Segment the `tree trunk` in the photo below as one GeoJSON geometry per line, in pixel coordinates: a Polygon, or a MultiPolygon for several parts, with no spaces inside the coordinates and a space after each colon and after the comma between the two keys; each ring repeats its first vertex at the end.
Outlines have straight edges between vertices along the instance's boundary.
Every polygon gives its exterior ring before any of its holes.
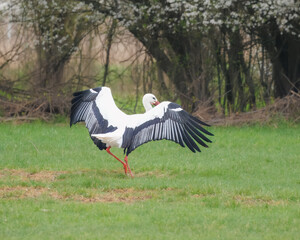
{"type": "Polygon", "coordinates": [[[110,53],[113,41],[113,36],[114,36],[117,25],[117,21],[114,19],[113,19],[110,27],[109,28],[107,35],[107,39],[106,54],[106,60],[104,66],[104,73],[103,77],[102,86],[105,86],[106,84],[107,77],[109,73],[110,55],[110,53]]]}
{"type": "Polygon", "coordinates": [[[273,28],[266,28],[260,29],[259,33],[262,43],[269,55],[271,59],[272,67],[272,76],[274,83],[274,97],[278,97],[282,98],[289,94],[291,90],[299,92],[300,86],[300,40],[294,37],[287,34],[280,34],[280,30],[273,26],[273,28]]]}
{"type": "Polygon", "coordinates": [[[275,97],[279,97],[281,98],[289,94],[291,90],[298,92],[300,89],[300,41],[292,38],[289,36],[277,34],[275,45],[278,54],[277,55],[273,62],[273,75],[275,90],[275,97]]]}

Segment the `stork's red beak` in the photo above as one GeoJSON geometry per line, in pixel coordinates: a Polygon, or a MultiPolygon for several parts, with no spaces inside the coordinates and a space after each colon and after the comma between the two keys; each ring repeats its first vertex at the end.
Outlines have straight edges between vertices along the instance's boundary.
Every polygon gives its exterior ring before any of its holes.
{"type": "Polygon", "coordinates": [[[159,101],[155,101],[157,102],[152,103],[152,105],[156,106],[161,103],[159,101]]]}

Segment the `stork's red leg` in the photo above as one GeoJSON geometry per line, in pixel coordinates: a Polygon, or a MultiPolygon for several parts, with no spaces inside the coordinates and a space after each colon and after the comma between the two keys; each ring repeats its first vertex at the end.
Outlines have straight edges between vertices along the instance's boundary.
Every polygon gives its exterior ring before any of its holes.
{"type": "MultiPolygon", "coordinates": [[[[114,155],[114,154],[110,152],[110,148],[112,147],[108,146],[110,147],[106,148],[107,153],[109,153],[111,155],[117,160],[122,163],[124,168],[125,174],[127,174],[127,165],[128,167],[127,163],[125,163],[114,155]]],[[[131,175],[131,170],[130,173],[131,175]]]]}
{"type": "Polygon", "coordinates": [[[134,177],[129,166],[128,161],[128,156],[125,156],[124,160],[125,160],[127,167],[132,178],[133,177],[134,177]]]}

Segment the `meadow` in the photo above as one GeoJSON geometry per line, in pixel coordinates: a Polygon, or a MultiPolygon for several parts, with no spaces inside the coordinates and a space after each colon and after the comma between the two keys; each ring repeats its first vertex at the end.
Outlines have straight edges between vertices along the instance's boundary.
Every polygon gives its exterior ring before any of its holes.
{"type": "MultiPolygon", "coordinates": [[[[300,233],[300,125],[285,123],[276,124],[232,127],[211,127],[210,129],[215,135],[208,149],[201,148],[202,152],[194,154],[187,149],[169,141],[152,142],[141,146],[129,155],[129,162],[135,177],[125,176],[122,165],[104,151],[99,151],[92,142],[85,127],[78,124],[71,129],[66,122],[53,124],[38,122],[18,124],[0,124],[0,239],[223,239],[299,239],[300,233]]],[[[123,156],[122,149],[111,149],[118,156],[123,156]]]]}

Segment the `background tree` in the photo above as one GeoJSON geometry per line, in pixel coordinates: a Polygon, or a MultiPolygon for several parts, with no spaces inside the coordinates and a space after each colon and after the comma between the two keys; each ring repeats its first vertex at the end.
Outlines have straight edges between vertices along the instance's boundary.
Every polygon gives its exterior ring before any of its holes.
{"type": "MultiPolygon", "coordinates": [[[[163,89],[174,87],[173,98],[179,97],[182,105],[193,112],[201,102],[210,101],[210,105],[222,109],[224,114],[249,110],[268,102],[273,98],[284,97],[292,91],[299,91],[300,77],[300,48],[299,44],[300,38],[300,5],[299,1],[289,0],[247,0],[243,1],[231,0],[189,0],[185,1],[173,0],[141,0],[137,1],[129,0],[74,0],[65,2],[61,0],[24,0],[20,1],[10,0],[11,19],[16,22],[22,22],[25,28],[34,32],[34,45],[38,62],[34,77],[35,86],[45,89],[59,89],[66,81],[63,74],[66,65],[74,54],[78,53],[79,46],[82,41],[93,29],[98,29],[101,24],[106,26],[106,39],[101,46],[106,49],[105,54],[104,74],[94,80],[106,85],[109,74],[110,51],[119,30],[130,32],[143,46],[146,52],[152,59],[147,61],[157,68],[157,80],[163,89]]],[[[140,87],[135,83],[146,82],[134,79],[135,90],[140,87]]],[[[130,74],[134,76],[141,76],[144,74],[130,74]]]]}
{"type": "Polygon", "coordinates": [[[39,84],[36,86],[44,89],[51,88],[55,90],[60,88],[63,81],[63,75],[65,66],[68,62],[73,53],[77,50],[81,40],[95,28],[100,23],[102,19],[98,17],[97,18],[91,17],[91,12],[89,8],[83,4],[78,4],[72,1],[63,1],[59,0],[49,1],[27,0],[22,0],[20,7],[26,17],[26,19],[34,31],[35,37],[35,47],[38,59],[37,73],[35,76],[38,80],[33,82],[39,84]]]}
{"type": "Polygon", "coordinates": [[[179,1],[175,0],[151,1],[103,1],[83,0],[87,4],[92,4],[95,10],[110,15],[119,20],[119,23],[126,27],[145,47],[172,81],[181,97],[183,105],[191,105],[195,98],[201,100],[209,98],[212,93],[208,86],[212,81],[215,75],[215,69],[206,66],[219,64],[225,81],[225,91],[227,104],[230,109],[244,111],[248,106],[256,107],[255,84],[251,74],[252,60],[252,47],[258,48],[262,44],[267,52],[273,66],[274,97],[282,97],[288,94],[291,89],[299,90],[299,40],[300,36],[299,29],[299,16],[300,10],[298,1],[269,0],[227,1],[179,1]],[[209,45],[212,41],[215,45],[209,45]]]}

